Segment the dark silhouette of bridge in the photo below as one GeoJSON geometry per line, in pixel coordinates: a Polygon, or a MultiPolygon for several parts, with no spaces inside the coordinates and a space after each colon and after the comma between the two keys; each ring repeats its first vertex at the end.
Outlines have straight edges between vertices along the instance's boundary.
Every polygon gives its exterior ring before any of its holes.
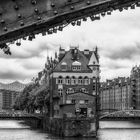
{"type": "MultiPolygon", "coordinates": [[[[42,0],[38,1],[34,0],[30,1],[24,0],[20,1],[11,0],[7,0],[5,1],[1,0],[0,3],[0,16],[2,15],[0,30],[0,48],[1,48],[5,47],[6,43],[11,42],[15,40],[23,38],[24,38],[25,40],[28,35],[31,41],[34,37],[35,39],[35,34],[42,33],[43,35],[47,33],[48,34],[56,33],[58,31],[56,30],[62,31],[64,27],[71,23],[72,23],[73,26],[76,25],[80,26],[82,19],[82,21],[86,21],[88,16],[89,17],[90,17],[92,21],[100,19],[99,15],[103,16],[108,15],[110,15],[112,11],[117,10],[121,11],[130,9],[135,9],[135,7],[140,7],[140,0],[85,0],[81,0],[53,1],[42,0]],[[10,4],[10,9],[9,7],[10,4]]],[[[19,45],[21,44],[16,44],[19,45]]]]}

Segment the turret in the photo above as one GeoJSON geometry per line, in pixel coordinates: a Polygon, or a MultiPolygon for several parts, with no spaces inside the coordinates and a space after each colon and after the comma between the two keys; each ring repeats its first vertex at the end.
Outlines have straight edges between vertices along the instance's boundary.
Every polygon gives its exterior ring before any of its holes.
{"type": "Polygon", "coordinates": [[[99,77],[99,64],[98,51],[96,47],[95,51],[93,51],[88,64],[89,68],[92,70],[94,75],[92,76],[97,77],[99,77]]]}
{"type": "Polygon", "coordinates": [[[62,49],[60,46],[59,51],[59,61],[63,60],[62,59],[65,55],[65,49],[62,49]]]}

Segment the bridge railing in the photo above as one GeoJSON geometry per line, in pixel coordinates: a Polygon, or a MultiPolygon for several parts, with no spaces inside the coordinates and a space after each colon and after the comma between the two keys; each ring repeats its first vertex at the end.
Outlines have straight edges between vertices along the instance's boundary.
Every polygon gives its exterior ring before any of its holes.
{"type": "Polygon", "coordinates": [[[140,117],[140,110],[120,110],[122,111],[118,111],[110,113],[100,116],[100,119],[107,117],[140,117]]]}

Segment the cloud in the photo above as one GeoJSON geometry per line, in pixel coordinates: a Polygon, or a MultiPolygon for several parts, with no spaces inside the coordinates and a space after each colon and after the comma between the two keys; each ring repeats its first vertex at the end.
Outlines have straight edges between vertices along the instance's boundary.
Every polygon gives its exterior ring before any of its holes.
{"type": "Polygon", "coordinates": [[[10,79],[15,80],[23,80],[28,78],[29,79],[35,75],[36,75],[36,70],[32,69],[33,70],[26,69],[19,64],[21,63],[18,63],[14,60],[0,59],[0,67],[1,65],[0,74],[0,79],[3,80],[1,79],[6,80],[12,80],[10,79]]]}
{"type": "Polygon", "coordinates": [[[107,52],[105,55],[111,59],[116,59],[114,60],[119,59],[131,59],[129,60],[133,59],[133,57],[140,54],[140,43],[134,43],[136,44],[132,44],[130,47],[130,45],[124,46],[118,46],[118,48],[113,49],[107,52]]]}
{"type": "Polygon", "coordinates": [[[1,65],[0,73],[1,81],[14,79],[18,80],[22,80],[26,79],[30,80],[33,76],[37,75],[38,71],[43,69],[47,54],[49,56],[54,55],[54,52],[59,50],[60,44],[63,48],[68,49],[70,45],[79,46],[79,50],[87,49],[92,50],[97,45],[99,48],[100,61],[101,69],[101,76],[102,80],[119,76],[129,76],[131,69],[135,64],[139,64],[140,56],[140,38],[139,40],[140,32],[140,9],[136,7],[136,10],[131,10],[120,12],[117,11],[113,12],[111,16],[106,16],[99,21],[91,22],[89,18],[87,22],[82,22],[82,25],[73,27],[72,25],[68,25],[61,33],[59,30],[57,34],[49,35],[45,36],[37,35],[35,40],[31,41],[21,41],[22,45],[18,47],[15,45],[11,45],[12,56],[4,55],[0,50],[0,67],[1,65]]]}
{"type": "Polygon", "coordinates": [[[12,54],[11,56],[7,55],[5,55],[1,50],[0,53],[0,58],[13,59],[26,59],[36,57],[42,57],[42,53],[45,52],[47,53],[48,50],[48,53],[51,49],[52,51],[54,46],[55,48],[55,44],[52,42],[41,42],[38,40],[34,40],[33,42],[25,41],[27,42],[23,41],[21,42],[22,44],[20,47],[15,45],[15,44],[10,46],[12,54]]]}

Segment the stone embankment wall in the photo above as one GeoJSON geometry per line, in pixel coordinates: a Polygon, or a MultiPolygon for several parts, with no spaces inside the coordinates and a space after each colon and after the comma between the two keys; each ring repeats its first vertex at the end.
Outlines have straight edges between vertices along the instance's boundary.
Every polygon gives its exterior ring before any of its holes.
{"type": "Polygon", "coordinates": [[[94,119],[80,118],[79,119],[75,118],[64,118],[66,119],[58,118],[52,118],[52,119],[48,117],[45,117],[43,121],[43,129],[55,135],[63,136],[67,136],[71,137],[72,136],[79,136],[92,137],[96,136],[97,132],[96,130],[95,121],[94,119]]]}

